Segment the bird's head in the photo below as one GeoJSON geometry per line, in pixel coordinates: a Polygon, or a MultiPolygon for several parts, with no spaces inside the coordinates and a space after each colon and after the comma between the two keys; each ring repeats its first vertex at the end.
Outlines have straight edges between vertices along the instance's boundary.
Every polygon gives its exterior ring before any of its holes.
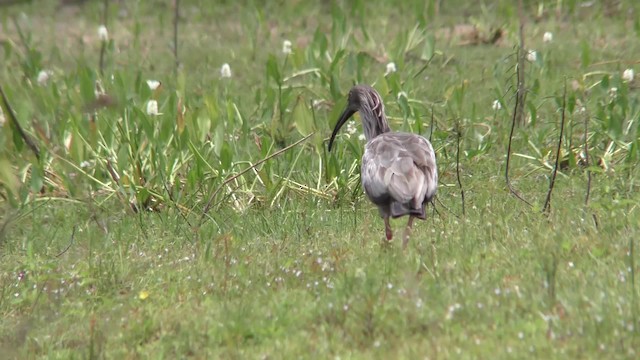
{"type": "Polygon", "coordinates": [[[352,117],[355,112],[360,112],[366,139],[368,140],[382,133],[390,131],[385,115],[383,102],[378,92],[368,85],[356,85],[350,90],[346,107],[340,116],[331,136],[328,147],[331,152],[332,145],[338,132],[343,125],[352,117]]]}

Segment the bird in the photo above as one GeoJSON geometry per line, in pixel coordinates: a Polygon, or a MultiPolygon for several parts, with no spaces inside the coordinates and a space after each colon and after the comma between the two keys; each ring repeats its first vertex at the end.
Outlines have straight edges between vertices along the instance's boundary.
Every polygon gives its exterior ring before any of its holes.
{"type": "Polygon", "coordinates": [[[333,130],[328,146],[329,152],[340,129],[357,111],[360,115],[366,142],[361,163],[361,182],[365,193],[371,202],[378,207],[380,215],[384,220],[386,238],[389,243],[394,238],[389,219],[409,215],[408,221],[403,236],[403,250],[407,247],[412,230],[414,219],[426,219],[425,206],[434,199],[437,191],[438,175],[435,152],[431,143],[425,137],[411,133],[391,131],[386,116],[382,99],[379,93],[369,85],[360,84],[353,87],[349,91],[347,105],[341,114],[333,130]]]}

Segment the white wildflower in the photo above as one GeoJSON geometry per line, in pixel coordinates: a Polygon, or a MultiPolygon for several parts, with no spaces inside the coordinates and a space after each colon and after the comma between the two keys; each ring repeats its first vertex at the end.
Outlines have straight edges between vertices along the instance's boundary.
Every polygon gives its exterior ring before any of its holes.
{"type": "Polygon", "coordinates": [[[364,141],[366,140],[366,136],[363,134],[359,134],[358,138],[360,141],[364,141]]]}
{"type": "Polygon", "coordinates": [[[352,121],[348,123],[347,126],[346,130],[347,134],[351,135],[355,134],[355,133],[357,130],[355,123],[352,121]]]}
{"type": "Polygon", "coordinates": [[[496,111],[499,110],[503,109],[502,108],[501,104],[499,100],[494,100],[492,104],[492,109],[496,111]]]}
{"type": "Polygon", "coordinates": [[[108,31],[105,25],[100,25],[98,28],[98,36],[101,42],[107,42],[109,37],[108,31]]]}
{"type": "Polygon", "coordinates": [[[80,167],[83,168],[87,168],[91,166],[92,165],[91,162],[87,161],[83,161],[80,163],[80,167]]]}
{"type": "Polygon", "coordinates": [[[2,109],[2,107],[0,107],[0,127],[3,126],[6,121],[6,119],[4,113],[2,109]]]}
{"type": "Polygon", "coordinates": [[[230,66],[228,63],[224,63],[221,68],[220,73],[221,77],[224,78],[231,78],[232,75],[230,66]]]}
{"type": "Polygon", "coordinates": [[[146,109],[146,113],[153,116],[160,115],[160,114],[158,111],[158,104],[156,100],[150,100],[147,102],[146,109]]]}
{"type": "Polygon", "coordinates": [[[53,75],[53,72],[50,70],[42,70],[38,73],[37,80],[38,84],[42,86],[46,85],[51,75],[53,75]]]}
{"type": "Polygon", "coordinates": [[[615,98],[616,97],[618,92],[618,88],[616,87],[611,87],[609,90],[609,96],[613,98],[615,98]]]}
{"type": "Polygon", "coordinates": [[[100,80],[96,80],[95,84],[94,85],[94,94],[96,98],[98,98],[104,95],[106,95],[106,93],[103,86],[102,85],[100,80]]]}
{"type": "Polygon", "coordinates": [[[292,53],[292,42],[288,40],[285,40],[283,41],[282,52],[287,55],[292,53]]]}
{"type": "Polygon", "coordinates": [[[553,41],[553,33],[552,33],[548,31],[543,34],[543,42],[545,43],[549,43],[553,41]]]}
{"type": "Polygon", "coordinates": [[[626,82],[632,82],[634,79],[634,70],[630,68],[623,71],[622,79],[626,82]]]}
{"type": "Polygon", "coordinates": [[[537,52],[534,50],[529,50],[526,56],[526,59],[531,62],[535,62],[537,59],[537,52]]]}
{"type": "Polygon", "coordinates": [[[397,71],[396,64],[393,62],[391,62],[386,65],[386,69],[385,76],[391,74],[389,73],[393,73],[397,71]]]}
{"type": "Polygon", "coordinates": [[[156,80],[148,80],[146,81],[149,88],[153,91],[157,89],[161,84],[161,82],[156,80]]]}

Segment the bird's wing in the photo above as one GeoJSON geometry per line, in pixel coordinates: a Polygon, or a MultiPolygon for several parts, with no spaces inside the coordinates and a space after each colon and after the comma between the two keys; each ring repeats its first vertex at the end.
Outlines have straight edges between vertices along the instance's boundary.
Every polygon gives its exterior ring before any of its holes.
{"type": "Polygon", "coordinates": [[[375,200],[387,199],[404,204],[411,204],[413,208],[418,208],[425,200],[429,200],[435,193],[435,188],[437,184],[437,172],[435,166],[435,158],[432,147],[427,140],[415,134],[397,133],[386,133],[371,140],[366,146],[362,166],[362,182],[367,194],[375,204],[379,202],[375,200]]]}

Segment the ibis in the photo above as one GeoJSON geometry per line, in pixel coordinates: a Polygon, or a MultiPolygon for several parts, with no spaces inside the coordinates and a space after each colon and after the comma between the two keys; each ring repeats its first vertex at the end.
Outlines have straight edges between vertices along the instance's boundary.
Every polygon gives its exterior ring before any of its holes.
{"type": "Polygon", "coordinates": [[[361,164],[361,182],[367,197],[377,206],[385,224],[385,233],[387,241],[392,241],[393,233],[389,219],[409,215],[403,238],[403,250],[407,246],[415,218],[426,220],[425,206],[433,200],[437,190],[438,176],[435,153],[431,143],[425,138],[417,134],[391,131],[386,116],[382,99],[378,92],[368,85],[356,85],[349,92],[347,105],[337,122],[331,136],[328,146],[330,152],[337,134],[342,126],[358,111],[360,116],[366,141],[364,153],[361,164]]]}

